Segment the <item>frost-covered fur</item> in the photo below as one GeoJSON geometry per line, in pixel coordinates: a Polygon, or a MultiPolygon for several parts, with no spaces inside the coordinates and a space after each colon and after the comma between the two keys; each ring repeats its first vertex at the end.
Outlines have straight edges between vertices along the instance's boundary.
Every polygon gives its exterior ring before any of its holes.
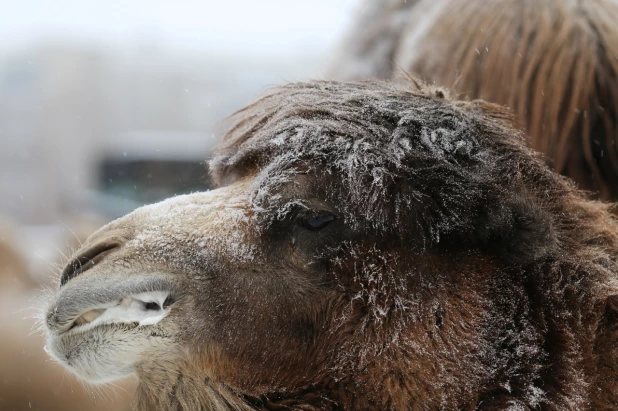
{"type": "MultiPolygon", "coordinates": [[[[568,181],[549,170],[525,144],[501,108],[480,101],[454,102],[444,90],[373,82],[359,83],[315,82],[278,87],[232,117],[234,123],[210,164],[217,190],[169,199],[158,205],[142,208],[95,233],[74,260],[93,259],[96,263],[79,272],[69,265],[57,298],[49,312],[50,345],[63,364],[80,363],[85,357],[139,375],[138,408],[142,410],[256,409],[349,410],[470,409],[614,409],[618,407],[617,332],[618,308],[618,228],[606,205],[586,200],[568,181]],[[152,326],[114,324],[71,335],[69,350],[58,344],[74,317],[99,302],[146,290],[166,290],[173,296],[168,315],[152,326]],[[124,354],[133,349],[135,358],[115,357],[113,351],[124,354]]],[[[88,371],[73,368],[82,377],[88,371]]]]}
{"type": "Polygon", "coordinates": [[[618,3],[614,0],[406,0],[364,0],[363,11],[332,63],[329,78],[344,80],[375,78],[388,79],[398,76],[402,69],[431,82],[453,88],[463,95],[505,105],[513,109],[520,125],[526,129],[533,148],[545,154],[555,170],[574,179],[581,188],[595,191],[601,199],[618,200],[618,27],[618,3]]]}

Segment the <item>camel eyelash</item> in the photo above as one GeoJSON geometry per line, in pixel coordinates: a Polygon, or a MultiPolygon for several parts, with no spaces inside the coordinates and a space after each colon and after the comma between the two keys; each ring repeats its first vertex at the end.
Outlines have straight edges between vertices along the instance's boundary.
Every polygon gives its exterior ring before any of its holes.
{"type": "Polygon", "coordinates": [[[336,214],[326,209],[320,207],[310,208],[306,203],[296,200],[288,202],[281,206],[277,207],[271,223],[279,222],[277,223],[293,224],[312,231],[317,231],[324,228],[337,219],[336,214]]]}

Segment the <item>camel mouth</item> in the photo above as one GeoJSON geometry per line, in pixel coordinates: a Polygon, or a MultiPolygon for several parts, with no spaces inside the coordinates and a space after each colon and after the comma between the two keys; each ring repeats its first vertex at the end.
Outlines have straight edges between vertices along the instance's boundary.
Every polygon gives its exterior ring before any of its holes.
{"type": "Polygon", "coordinates": [[[88,282],[85,278],[71,282],[64,288],[60,290],[60,295],[47,314],[47,328],[45,350],[52,358],[85,380],[96,383],[106,382],[129,375],[135,371],[135,362],[149,351],[168,346],[174,337],[174,325],[169,319],[183,297],[166,275],[150,274],[155,279],[145,280],[143,275],[136,275],[137,279],[133,283],[129,280],[124,284],[116,284],[115,289],[107,282],[80,300],[74,296],[79,293],[84,297],[82,283],[88,282]]]}
{"type": "Polygon", "coordinates": [[[123,297],[119,300],[90,309],[80,315],[70,324],[68,329],[60,334],[69,333],[74,333],[87,331],[101,325],[120,324],[125,324],[138,326],[144,326],[155,325],[168,315],[171,310],[171,307],[175,301],[170,292],[164,291],[155,291],[134,294],[123,297]]]}
{"type": "Polygon", "coordinates": [[[45,315],[46,327],[51,336],[85,331],[104,324],[135,324],[143,326],[156,324],[169,314],[173,306],[182,296],[181,285],[175,276],[168,273],[145,273],[128,275],[120,271],[112,271],[103,276],[97,276],[89,278],[79,276],[60,288],[45,315]]]}

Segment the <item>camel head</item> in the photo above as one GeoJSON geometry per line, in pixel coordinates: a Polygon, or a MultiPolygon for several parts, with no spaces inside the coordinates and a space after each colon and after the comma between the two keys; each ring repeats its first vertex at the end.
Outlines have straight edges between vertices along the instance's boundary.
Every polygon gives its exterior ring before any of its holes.
{"type": "Polygon", "coordinates": [[[485,404],[518,404],[534,406],[574,394],[587,399],[593,374],[571,372],[581,360],[595,363],[594,349],[604,311],[599,309],[609,274],[585,259],[590,246],[607,267],[614,265],[614,224],[604,206],[584,200],[567,181],[549,171],[510,126],[504,110],[483,102],[454,102],[441,90],[421,86],[417,89],[376,82],[353,83],[316,82],[276,88],[234,116],[234,123],[210,163],[216,190],[176,197],[142,208],[101,228],[77,251],[60,276],[60,286],[46,313],[47,351],[68,369],[89,382],[106,382],[129,375],[139,376],[138,409],[366,409],[455,408],[485,404]],[[573,232],[574,220],[583,221],[584,228],[573,232]],[[541,294],[542,287],[554,287],[552,295],[541,294]],[[569,322],[564,313],[582,319],[569,322]]]}

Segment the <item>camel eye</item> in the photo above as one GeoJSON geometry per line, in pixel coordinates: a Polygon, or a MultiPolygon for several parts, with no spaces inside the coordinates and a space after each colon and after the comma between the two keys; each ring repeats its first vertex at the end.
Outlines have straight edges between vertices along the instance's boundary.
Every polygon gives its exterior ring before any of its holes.
{"type": "Polygon", "coordinates": [[[323,214],[325,215],[310,216],[304,217],[299,219],[299,224],[303,227],[313,231],[317,231],[323,229],[333,222],[337,218],[331,214],[323,214]]]}

